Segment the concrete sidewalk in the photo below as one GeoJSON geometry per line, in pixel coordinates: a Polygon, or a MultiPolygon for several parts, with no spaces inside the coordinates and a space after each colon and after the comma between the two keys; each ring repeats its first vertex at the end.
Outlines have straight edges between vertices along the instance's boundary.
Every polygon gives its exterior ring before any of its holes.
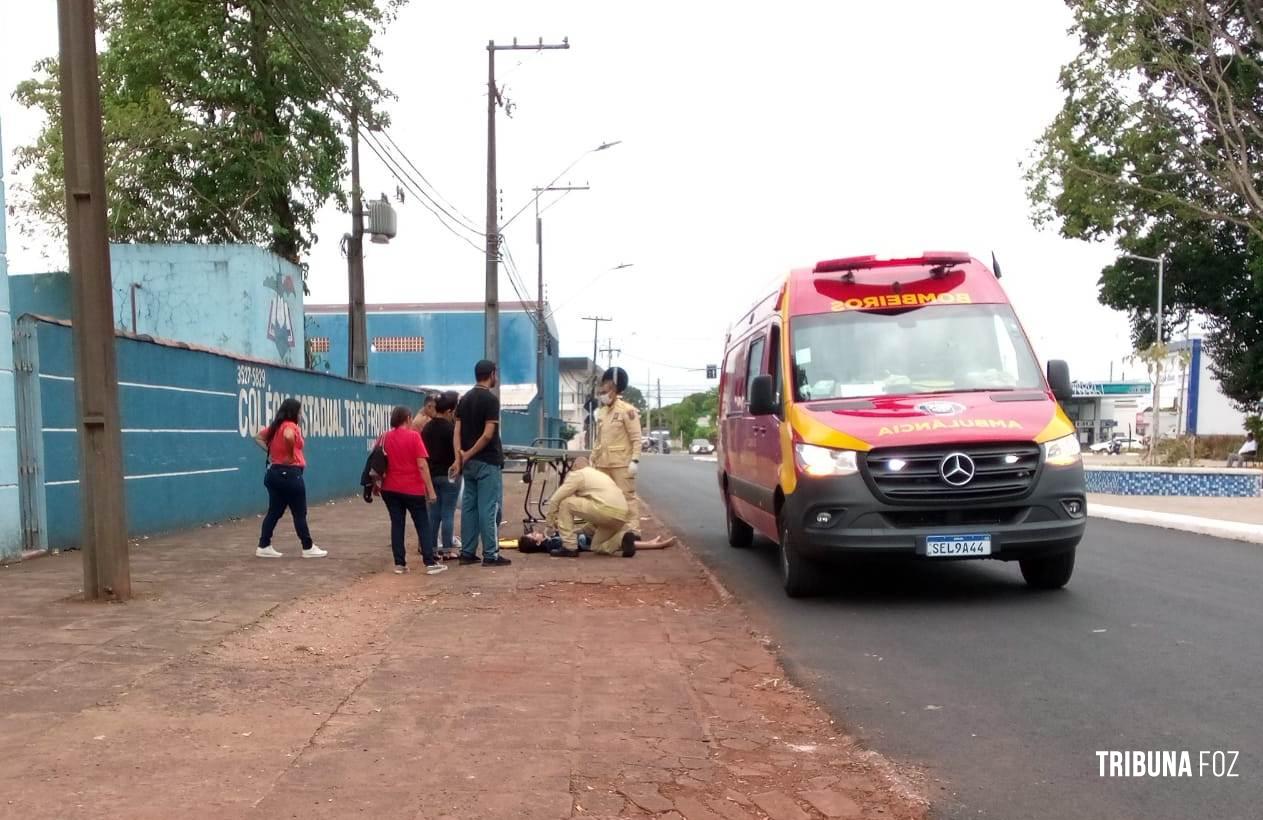
{"type": "Polygon", "coordinates": [[[1263,498],[1143,496],[1088,494],[1088,511],[1090,516],[1130,523],[1134,523],[1256,543],[1263,543],[1263,498]]]}
{"type": "Polygon", "coordinates": [[[923,817],[926,810],[904,774],[858,745],[787,681],[767,648],[751,637],[749,624],[682,548],[623,558],[518,556],[512,568],[454,567],[442,575],[392,575],[383,505],[354,500],[313,510],[313,531],[330,558],[302,561],[289,533],[277,542],[285,560],[253,558],[258,521],[248,520],[145,541],[134,553],[135,601],[115,606],[78,602],[80,555],[70,552],[0,569],[0,749],[0,817],[25,818],[301,817],[462,818],[668,817],[701,820],[720,818],[923,817]]]}

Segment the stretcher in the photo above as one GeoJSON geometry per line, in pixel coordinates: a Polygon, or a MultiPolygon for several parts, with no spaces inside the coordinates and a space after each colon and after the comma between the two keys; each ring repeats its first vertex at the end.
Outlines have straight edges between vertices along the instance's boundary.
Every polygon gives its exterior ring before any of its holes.
{"type": "Polygon", "coordinates": [[[523,531],[527,532],[543,524],[546,518],[546,507],[551,494],[565,479],[576,459],[590,457],[590,450],[566,449],[566,440],[555,438],[536,438],[530,446],[506,445],[502,448],[506,459],[505,472],[521,472],[527,488],[524,503],[523,531]]]}

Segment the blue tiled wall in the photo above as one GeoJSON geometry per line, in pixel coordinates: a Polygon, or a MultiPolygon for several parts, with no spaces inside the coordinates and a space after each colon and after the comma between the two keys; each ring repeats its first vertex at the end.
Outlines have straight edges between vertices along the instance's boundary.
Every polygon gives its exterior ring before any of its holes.
{"type": "Polygon", "coordinates": [[[1258,497],[1263,493],[1263,472],[1252,471],[1242,472],[1186,471],[1147,469],[1099,469],[1085,468],[1087,492],[1123,495],[1174,496],[1258,497]]]}

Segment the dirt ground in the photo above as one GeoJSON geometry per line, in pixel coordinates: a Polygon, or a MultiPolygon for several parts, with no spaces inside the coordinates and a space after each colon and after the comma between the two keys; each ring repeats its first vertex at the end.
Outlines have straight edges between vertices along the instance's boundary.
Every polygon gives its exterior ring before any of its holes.
{"type": "Polygon", "coordinates": [[[0,816],[18,818],[173,817],[590,818],[923,818],[927,812],[917,776],[862,748],[789,681],[742,613],[683,547],[624,558],[518,556],[512,568],[455,567],[438,576],[390,574],[380,509],[356,502],[321,507],[312,524],[331,557],[320,561],[259,561],[249,553],[257,522],[243,521],[150,540],[134,556],[142,599],[124,605],[90,606],[70,598],[77,554],[38,559],[0,573],[0,669],[7,707],[0,716],[0,816]]]}

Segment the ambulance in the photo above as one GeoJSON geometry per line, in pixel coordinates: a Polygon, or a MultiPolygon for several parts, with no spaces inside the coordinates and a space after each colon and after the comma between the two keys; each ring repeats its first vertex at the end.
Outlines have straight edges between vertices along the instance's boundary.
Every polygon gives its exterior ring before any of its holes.
{"type": "Polygon", "coordinates": [[[726,339],[719,391],[718,478],[732,547],[749,547],[758,532],[778,544],[783,587],[791,598],[814,593],[837,557],[902,556],[924,561],[991,560],[1016,561],[1029,587],[1059,589],[1070,581],[1087,514],[1084,477],[1077,430],[1058,404],[1073,394],[1067,363],[1053,359],[1043,372],[993,270],[964,252],[928,252],[916,257],[888,259],[866,256],[828,260],[790,273],[782,285],[737,320],[726,339]]]}

